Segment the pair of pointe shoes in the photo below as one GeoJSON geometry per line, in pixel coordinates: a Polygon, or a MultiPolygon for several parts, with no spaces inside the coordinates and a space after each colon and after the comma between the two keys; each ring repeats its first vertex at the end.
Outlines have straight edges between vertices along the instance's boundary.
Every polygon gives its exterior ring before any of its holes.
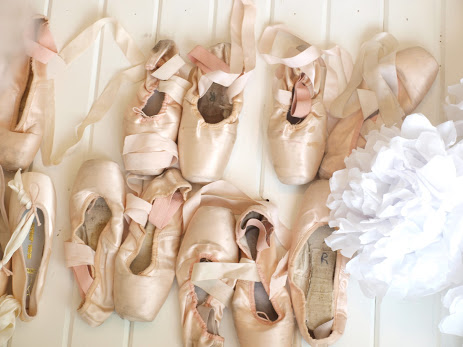
{"type": "Polygon", "coordinates": [[[115,309],[121,317],[136,321],[152,321],[166,299],[174,278],[176,259],[182,231],[182,216],[181,207],[192,186],[182,178],[178,169],[170,169],[147,184],[139,197],[126,193],[124,178],[119,166],[115,162],[99,160],[91,160],[84,163],[79,171],[71,193],[70,210],[72,233],[71,241],[65,243],[66,265],[72,269],[83,301],[77,311],[90,326],[97,326],[103,323],[115,309]],[[124,229],[124,215],[130,222],[126,239],[122,240],[124,229]]]}
{"type": "Polygon", "coordinates": [[[277,34],[281,32],[291,33],[282,26],[277,25],[269,27],[265,30],[260,43],[260,50],[266,62],[279,65],[275,73],[274,92],[274,111],[270,118],[268,133],[271,157],[277,176],[282,183],[296,185],[307,184],[318,176],[328,180],[334,172],[345,167],[344,160],[356,146],[364,147],[365,137],[369,131],[380,128],[383,124],[400,126],[404,117],[414,111],[430,89],[438,71],[438,64],[431,54],[421,47],[414,47],[397,51],[397,42],[392,35],[385,33],[379,34],[363,44],[354,67],[349,55],[338,46],[326,51],[305,43],[297,47],[291,47],[283,59],[271,54],[277,34]]]}
{"type": "Polygon", "coordinates": [[[37,316],[39,309],[39,303],[44,289],[48,265],[51,254],[52,244],[55,225],[56,198],[54,187],[49,177],[41,173],[29,172],[22,174],[18,171],[6,188],[2,170],[0,166],[0,233],[1,255],[2,259],[0,263],[0,314],[2,318],[2,327],[0,331],[0,343],[5,343],[13,334],[15,323],[15,319],[18,315],[24,321],[29,321],[37,316]],[[7,212],[4,203],[4,194],[6,189],[12,189],[7,212]],[[8,282],[12,278],[12,296],[6,295],[8,282]]]}
{"type": "Polygon", "coordinates": [[[191,182],[198,183],[211,182],[222,178],[233,149],[237,134],[238,118],[242,108],[243,89],[255,65],[254,30],[255,4],[246,0],[235,0],[231,21],[234,30],[243,31],[241,35],[232,34],[232,43],[219,43],[207,49],[197,46],[187,55],[196,66],[187,74],[185,64],[179,55],[174,42],[169,40],[159,41],[154,48],[145,66],[146,78],[124,118],[125,138],[123,152],[124,165],[128,173],[128,185],[135,191],[140,191],[140,180],[148,180],[162,172],[165,168],[174,166],[178,163],[184,178],[191,182]]]}
{"type": "Polygon", "coordinates": [[[228,306],[233,312],[234,323],[241,346],[292,346],[294,327],[294,320],[289,293],[285,286],[286,281],[287,251],[280,242],[279,236],[283,231],[273,206],[264,201],[254,201],[225,181],[218,181],[205,186],[185,203],[184,212],[185,234],[179,251],[176,274],[178,283],[184,346],[223,346],[225,342],[219,331],[220,323],[224,314],[224,309],[228,306]]]}
{"type": "MultiPolygon", "coordinates": [[[[204,74],[199,67],[194,67],[187,81],[182,62],[174,42],[169,40],[161,40],[154,48],[145,66],[147,71],[145,81],[139,89],[135,100],[130,106],[130,110],[125,114],[124,121],[125,136],[123,152],[124,166],[129,173],[128,180],[130,188],[137,190],[136,185],[131,184],[133,178],[149,179],[163,172],[165,168],[174,166],[178,161],[183,175],[188,181],[200,183],[211,182],[222,177],[233,147],[237,133],[238,117],[242,107],[242,93],[234,97],[232,103],[229,102],[225,87],[214,83],[203,97],[199,96],[199,80],[204,74]],[[176,143],[178,138],[178,149],[176,143]]],[[[212,47],[207,51],[226,66],[230,63],[230,45],[222,43],[212,47]]]]}
{"type": "Polygon", "coordinates": [[[50,86],[46,73],[47,63],[56,53],[56,48],[48,26],[48,21],[42,17],[35,17],[32,22],[33,27],[25,40],[26,55],[14,58],[9,67],[12,79],[7,87],[3,88],[0,92],[0,165],[4,170],[16,172],[19,168],[26,169],[31,164],[41,144],[45,126],[45,121],[49,107],[53,107],[49,100],[50,86]]]}

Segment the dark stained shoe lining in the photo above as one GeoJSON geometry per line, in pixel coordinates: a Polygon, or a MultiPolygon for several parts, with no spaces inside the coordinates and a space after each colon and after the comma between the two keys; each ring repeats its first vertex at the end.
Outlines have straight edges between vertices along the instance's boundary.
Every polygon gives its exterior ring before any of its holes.
{"type": "Polygon", "coordinates": [[[198,109],[200,113],[206,122],[210,124],[216,124],[229,117],[232,111],[232,104],[230,103],[226,94],[227,88],[219,84],[213,83],[205,95],[198,100],[198,109]]]}

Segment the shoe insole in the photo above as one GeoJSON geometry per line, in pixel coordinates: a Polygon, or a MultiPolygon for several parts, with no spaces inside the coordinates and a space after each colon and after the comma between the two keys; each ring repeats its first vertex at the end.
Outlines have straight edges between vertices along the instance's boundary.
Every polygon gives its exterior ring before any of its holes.
{"type": "Polygon", "coordinates": [[[137,255],[130,265],[131,271],[135,274],[140,274],[144,270],[150,265],[152,261],[153,245],[154,234],[156,229],[154,225],[148,222],[145,228],[145,236],[138,254],[137,255]]]}
{"type": "MultiPolygon", "coordinates": [[[[218,327],[218,323],[215,319],[215,311],[211,306],[206,303],[209,297],[208,293],[199,287],[195,286],[194,288],[197,299],[197,304],[196,308],[201,317],[206,324],[208,332],[215,335],[219,335],[218,327]]],[[[211,262],[209,259],[203,258],[199,262],[211,262]]]]}
{"type": "Polygon", "coordinates": [[[331,250],[323,240],[331,234],[333,230],[327,225],[319,228],[309,237],[308,244],[308,251],[304,255],[306,258],[302,260],[309,263],[309,271],[306,307],[306,324],[310,332],[325,323],[333,319],[334,315],[333,295],[334,283],[334,276],[336,264],[336,252],[331,250]]]}
{"type": "Polygon", "coordinates": [[[77,232],[77,236],[81,238],[83,242],[96,251],[100,235],[111,218],[111,211],[103,198],[100,197],[90,203],[85,214],[85,218],[84,222],[82,226],[77,232]]]}
{"type": "MultiPolygon", "coordinates": [[[[278,319],[278,315],[275,310],[263,285],[261,282],[254,282],[254,294],[255,306],[257,315],[262,318],[270,321],[274,321],[278,319]]],[[[256,260],[257,252],[257,243],[259,235],[259,229],[253,226],[248,226],[245,234],[246,240],[252,256],[253,260],[256,260]]],[[[262,220],[263,216],[259,214],[257,219],[262,220]]],[[[256,218],[255,216],[252,217],[256,218]]]]}
{"type": "Polygon", "coordinates": [[[160,92],[156,89],[153,94],[148,100],[146,105],[144,106],[143,111],[146,115],[151,117],[156,115],[160,112],[165,97],[165,93],[164,92],[160,92]]]}
{"type": "Polygon", "coordinates": [[[26,272],[26,310],[35,303],[35,298],[30,298],[33,291],[37,274],[39,270],[43,254],[45,240],[43,212],[38,208],[37,213],[41,225],[39,226],[35,218],[33,222],[26,238],[22,245],[22,248],[25,262],[26,272]]]}
{"type": "Polygon", "coordinates": [[[229,117],[231,113],[233,105],[229,101],[227,94],[226,93],[227,89],[228,88],[214,82],[205,94],[205,95],[198,100],[198,109],[205,121],[210,124],[216,124],[229,117]]]}

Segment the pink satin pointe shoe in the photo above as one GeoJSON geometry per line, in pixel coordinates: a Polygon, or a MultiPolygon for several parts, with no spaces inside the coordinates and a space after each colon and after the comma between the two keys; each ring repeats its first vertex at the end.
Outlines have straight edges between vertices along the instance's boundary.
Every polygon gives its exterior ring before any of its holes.
{"type": "Polygon", "coordinates": [[[381,33],[364,43],[356,63],[352,77],[346,89],[331,105],[329,111],[332,116],[340,119],[329,136],[326,148],[326,153],[319,171],[320,177],[329,179],[335,171],[345,168],[344,160],[356,146],[364,147],[365,143],[365,137],[372,129],[379,129],[383,124],[387,126],[395,125],[400,127],[404,117],[413,112],[429,91],[437,75],[439,68],[438,64],[432,55],[421,47],[413,47],[397,51],[397,42],[393,36],[387,33],[381,33]]]}
{"type": "Polygon", "coordinates": [[[274,25],[266,28],[259,43],[259,50],[265,60],[270,64],[278,64],[275,73],[273,86],[274,102],[274,109],[269,121],[267,132],[271,159],[278,178],[283,184],[298,185],[305,184],[313,180],[317,174],[324,154],[327,135],[327,116],[325,108],[342,87],[345,81],[345,71],[350,71],[352,63],[349,54],[337,46],[329,50],[322,50],[305,42],[292,33],[282,25],[274,25]],[[287,43],[279,45],[274,42],[284,33],[299,41],[299,46],[293,43],[286,49],[287,43]],[[343,71],[337,71],[330,66],[328,58],[332,60],[337,59],[343,71]],[[281,52],[274,54],[277,50],[285,50],[281,52]]]}
{"type": "MultiPolygon", "coordinates": [[[[185,234],[178,254],[176,275],[179,288],[179,297],[183,330],[184,347],[211,346],[224,346],[224,338],[219,335],[219,327],[225,308],[225,304],[193,283],[192,278],[193,269],[195,264],[205,262],[238,263],[238,248],[235,241],[235,217],[230,209],[216,206],[200,206],[196,211],[186,227],[185,234]]],[[[218,280],[217,288],[228,287],[228,291],[233,291],[234,280],[218,280]]]]}
{"type": "Polygon", "coordinates": [[[8,255],[15,248],[12,258],[12,271],[13,275],[12,284],[13,295],[21,304],[21,311],[20,318],[24,321],[29,321],[36,317],[38,313],[40,300],[45,284],[48,265],[50,259],[55,225],[56,196],[53,184],[49,177],[41,173],[29,172],[22,174],[18,171],[13,179],[7,184],[12,190],[9,206],[9,221],[11,236],[9,243],[12,247],[6,246],[4,257],[8,255]]]}
{"type": "Polygon", "coordinates": [[[330,235],[333,229],[329,228],[328,223],[330,210],[325,206],[330,190],[328,180],[317,180],[310,184],[302,200],[300,210],[293,228],[293,245],[290,251],[288,271],[288,276],[291,292],[291,297],[296,318],[302,337],[312,346],[326,346],[335,343],[343,334],[347,318],[347,294],[348,276],[345,271],[347,259],[338,252],[332,251],[325,243],[324,239],[330,235]]]}
{"type": "Polygon", "coordinates": [[[241,251],[241,263],[255,264],[259,278],[257,282],[242,280],[237,281],[233,298],[232,307],[235,326],[241,346],[263,346],[288,347],[292,346],[294,330],[294,317],[289,292],[285,287],[287,276],[287,252],[277,239],[275,229],[280,228],[278,221],[274,222],[267,209],[262,204],[251,207],[244,212],[238,220],[236,228],[236,241],[241,251]]]}
{"type": "Polygon", "coordinates": [[[219,180],[223,175],[231,155],[237,135],[238,119],[241,112],[243,100],[243,90],[250,75],[255,66],[254,20],[255,16],[255,6],[251,0],[235,0],[233,7],[231,22],[233,26],[232,44],[220,43],[206,49],[197,45],[189,54],[190,59],[196,66],[190,74],[189,81],[193,84],[185,96],[178,140],[179,158],[180,167],[183,175],[188,181],[196,183],[205,183],[219,180]]]}
{"type": "Polygon", "coordinates": [[[177,144],[176,144],[182,109],[184,95],[191,85],[187,80],[187,74],[181,68],[186,64],[179,55],[178,50],[174,42],[170,40],[161,40],[155,45],[145,66],[146,76],[144,83],[140,86],[134,101],[130,106],[130,110],[124,115],[124,126],[125,136],[123,152],[124,168],[130,173],[129,177],[135,178],[140,177],[146,179],[161,174],[164,169],[175,164],[178,159],[177,144]]]}
{"type": "Polygon", "coordinates": [[[70,207],[70,216],[72,235],[70,241],[65,242],[65,254],[66,266],[72,268],[83,301],[77,311],[90,326],[97,326],[103,323],[114,310],[113,291],[113,283],[116,255],[120,247],[124,226],[124,210],[126,193],[124,178],[119,167],[115,162],[103,160],[90,160],[83,163],[78,173],[71,192],[70,207]]]}
{"type": "Polygon", "coordinates": [[[10,67],[13,78],[10,86],[2,90],[0,94],[0,166],[7,171],[16,171],[20,168],[27,169],[33,160],[41,144],[45,123],[49,107],[53,107],[49,100],[52,92],[46,73],[47,62],[58,53],[49,29],[48,21],[42,17],[33,18],[33,27],[26,40],[26,50],[27,56],[23,56],[13,61],[10,67]]]}
{"type": "Polygon", "coordinates": [[[36,317],[39,310],[41,297],[44,289],[48,265],[50,259],[55,223],[56,198],[54,187],[49,177],[43,174],[30,172],[22,174],[19,169],[7,186],[12,190],[9,205],[9,216],[7,216],[3,200],[5,191],[3,172],[0,166],[0,210],[1,214],[0,233],[1,250],[0,273],[0,314],[2,321],[0,328],[0,340],[2,344],[7,342],[13,334],[15,326],[15,320],[18,316],[24,321],[29,321],[36,317]],[[12,295],[6,295],[9,276],[12,276],[12,295]]]}
{"type": "Polygon", "coordinates": [[[191,189],[191,185],[183,179],[178,169],[168,169],[166,172],[152,180],[145,188],[140,198],[129,193],[126,202],[126,215],[132,219],[128,235],[122,244],[116,258],[114,285],[114,292],[115,310],[123,318],[133,321],[153,321],[166,299],[174,279],[176,261],[182,233],[182,213],[181,209],[188,193],[191,189]]]}

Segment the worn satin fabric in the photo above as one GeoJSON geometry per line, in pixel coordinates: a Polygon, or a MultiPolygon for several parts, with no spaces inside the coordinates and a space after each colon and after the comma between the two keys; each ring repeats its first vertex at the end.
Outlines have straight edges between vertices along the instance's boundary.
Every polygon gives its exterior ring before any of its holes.
{"type": "MultiPolygon", "coordinates": [[[[190,80],[192,86],[185,96],[183,107],[183,112],[180,126],[178,139],[179,159],[180,166],[183,175],[188,181],[196,183],[205,183],[214,181],[220,179],[223,175],[231,155],[237,134],[238,118],[242,108],[242,102],[243,94],[242,92],[232,98],[232,111],[229,117],[216,124],[210,124],[206,122],[200,113],[198,106],[199,95],[198,84],[203,74],[197,66],[190,75],[190,80]]],[[[210,48],[209,51],[222,60],[229,64],[230,54],[230,44],[220,43],[210,48]]]]}
{"type": "MultiPolygon", "coordinates": [[[[4,170],[12,171],[16,171],[20,168],[25,169],[30,165],[40,147],[45,125],[45,118],[47,117],[50,104],[50,83],[47,79],[46,70],[47,65],[42,63],[36,59],[26,56],[13,62],[11,68],[13,75],[13,80],[9,88],[5,89],[0,96],[0,164],[4,170]],[[30,71],[32,80],[30,90],[25,94],[25,89],[28,81],[29,69],[30,71]],[[20,116],[19,112],[20,105],[23,94],[26,99],[24,110],[20,116]]],[[[41,33],[49,31],[47,19],[43,18],[44,22],[41,26],[41,33]]]]}
{"type": "Polygon", "coordinates": [[[104,322],[114,310],[113,293],[113,283],[115,258],[120,246],[124,227],[125,185],[123,176],[119,167],[115,162],[103,160],[88,160],[82,165],[78,173],[71,192],[70,207],[70,216],[72,235],[70,242],[86,245],[76,234],[77,230],[82,227],[87,209],[92,202],[99,197],[103,197],[111,212],[112,216],[105,229],[101,232],[95,254],[94,265],[95,274],[94,279],[78,311],[82,318],[91,326],[97,326],[104,322]]]}
{"type": "MultiPolygon", "coordinates": [[[[44,238],[44,246],[42,259],[36,276],[33,290],[31,294],[30,303],[30,307],[26,311],[27,275],[25,262],[22,246],[13,254],[12,261],[12,270],[13,274],[12,285],[13,296],[20,302],[22,307],[20,317],[24,321],[31,321],[38,313],[40,299],[45,285],[47,270],[52,248],[53,236],[55,228],[56,194],[53,184],[50,178],[44,174],[32,172],[22,174],[24,190],[32,197],[37,208],[43,212],[44,238]]],[[[24,205],[20,204],[18,197],[16,193],[12,193],[10,197],[9,210],[9,218],[10,232],[15,229],[22,217],[26,209],[24,205]]]]}
{"type": "MultiPolygon", "coordinates": [[[[191,280],[191,274],[194,264],[199,262],[201,258],[206,258],[216,262],[233,263],[238,263],[238,248],[235,241],[235,218],[233,212],[227,208],[216,206],[199,206],[190,220],[185,224],[186,230],[178,255],[176,270],[176,275],[179,288],[179,299],[183,330],[183,341],[185,347],[213,346],[217,347],[225,345],[223,337],[209,333],[205,322],[200,315],[196,307],[198,303],[194,285],[191,280]]],[[[220,323],[225,305],[210,295],[207,300],[208,306],[214,308],[215,322],[220,323]]],[[[233,286],[235,281],[227,281],[228,285],[233,286]]]]}
{"type": "MultiPolygon", "coordinates": [[[[153,321],[168,296],[175,274],[175,268],[182,232],[182,212],[180,208],[165,227],[160,230],[156,230],[154,234],[151,261],[150,265],[139,274],[134,274],[129,266],[138,254],[145,238],[145,226],[134,221],[130,223],[128,235],[122,244],[116,258],[114,284],[114,298],[116,312],[123,318],[133,321],[153,321]]],[[[163,175],[156,178],[149,183],[140,197],[151,204],[158,198],[169,196],[180,190],[185,201],[188,193],[191,189],[191,185],[183,179],[179,170],[175,169],[169,169],[163,175]]]]}
{"type": "MultiPolygon", "coordinates": [[[[8,218],[8,216],[5,205],[5,190],[6,186],[5,183],[5,179],[2,167],[0,165],[0,233],[1,233],[0,237],[1,246],[2,250],[4,250],[10,236],[8,218]]],[[[4,271],[0,271],[0,296],[6,294],[7,287],[9,278],[4,271]]],[[[9,264],[4,265],[9,271],[11,268],[11,262],[7,263],[9,264]]]]}
{"type": "MultiPolygon", "coordinates": [[[[284,286],[270,299],[274,308],[278,315],[278,319],[274,321],[264,319],[257,314],[254,300],[254,287],[255,283],[250,281],[238,280],[236,285],[232,303],[232,309],[236,331],[241,346],[273,346],[277,347],[292,346],[294,323],[293,311],[288,290],[284,286]]],[[[260,278],[266,292],[270,297],[270,285],[279,263],[286,253],[286,249],[278,242],[273,229],[278,228],[279,222],[273,223],[272,217],[263,205],[257,205],[249,208],[239,217],[236,226],[236,241],[241,251],[241,258],[245,258],[253,262],[250,250],[246,243],[245,231],[241,229],[242,222],[249,213],[256,212],[264,216],[271,225],[266,235],[259,235],[259,239],[265,239],[267,244],[260,250],[258,249],[255,261],[260,278]]]]}
{"type": "Polygon", "coordinates": [[[328,224],[330,211],[326,206],[327,199],[330,192],[329,181],[325,180],[317,180],[310,184],[303,197],[293,230],[294,239],[290,252],[288,268],[288,276],[291,292],[291,297],[294,311],[301,335],[312,346],[327,346],[336,342],[342,335],[344,331],[347,318],[347,294],[348,276],[345,271],[345,266],[347,262],[347,258],[343,257],[339,251],[337,254],[334,278],[334,320],[331,333],[328,337],[321,339],[316,339],[312,337],[308,331],[305,320],[306,318],[306,294],[294,283],[293,278],[297,264],[295,260],[312,233],[321,226],[328,224]]]}
{"type": "MultiPolygon", "coordinates": [[[[320,168],[319,173],[321,178],[329,179],[335,171],[345,168],[344,160],[355,147],[365,145],[364,136],[371,130],[380,128],[382,124],[392,125],[393,120],[383,118],[381,113],[364,121],[369,115],[364,115],[358,97],[356,102],[348,104],[341,118],[334,128],[327,140],[326,153],[320,168]]],[[[397,99],[398,107],[405,116],[413,112],[430,89],[437,75],[439,67],[433,56],[421,47],[411,47],[395,53],[395,67],[394,76],[386,76],[390,81],[395,77],[397,81],[397,90],[394,95],[397,99]]],[[[364,79],[359,86],[360,89],[370,90],[364,79]]],[[[386,104],[387,109],[393,107],[386,104]]],[[[402,119],[396,124],[400,126],[402,119]]],[[[391,117],[395,117],[393,111],[391,117]]]]}
{"type": "MultiPolygon", "coordinates": [[[[317,173],[324,154],[327,135],[327,118],[325,108],[321,100],[321,96],[317,96],[312,101],[312,107],[310,112],[302,122],[298,124],[291,124],[285,119],[291,105],[280,104],[276,99],[274,102],[274,111],[270,119],[268,129],[268,137],[272,159],[275,171],[280,181],[285,184],[298,185],[305,184],[313,180],[317,173]]],[[[288,90],[292,90],[294,81],[288,79],[288,90]]],[[[291,74],[290,68],[284,67],[288,74],[291,74]]]]}
{"type": "MultiPolygon", "coordinates": [[[[149,116],[145,116],[139,112],[145,107],[149,99],[159,87],[160,80],[152,76],[153,71],[156,71],[160,66],[178,53],[178,50],[173,41],[167,40],[161,40],[151,52],[151,56],[148,60],[145,66],[146,72],[146,77],[145,81],[140,87],[135,97],[135,99],[130,105],[129,109],[124,115],[123,127],[126,136],[144,133],[150,134],[154,133],[159,135],[176,143],[182,110],[182,106],[166,93],[160,110],[157,115],[149,116]]],[[[143,162],[138,165],[141,169],[129,171],[138,175],[148,175],[153,176],[161,174],[164,168],[153,170],[144,170],[143,162]]]]}

